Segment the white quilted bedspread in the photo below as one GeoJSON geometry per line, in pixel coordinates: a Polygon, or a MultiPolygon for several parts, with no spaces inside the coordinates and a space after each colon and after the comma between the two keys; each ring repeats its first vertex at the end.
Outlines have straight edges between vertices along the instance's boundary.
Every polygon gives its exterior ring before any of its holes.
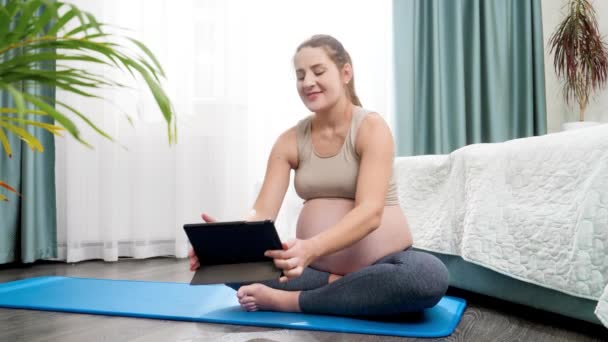
{"type": "Polygon", "coordinates": [[[604,289],[604,293],[601,297],[595,310],[595,314],[603,324],[604,326],[608,327],[608,286],[604,289]]]}
{"type": "Polygon", "coordinates": [[[395,175],[399,188],[400,201],[412,228],[416,247],[445,254],[458,255],[466,260],[518,279],[580,297],[596,300],[605,292],[597,311],[608,315],[608,123],[600,126],[508,141],[503,143],[469,145],[446,155],[400,157],[395,160],[395,175]]]}

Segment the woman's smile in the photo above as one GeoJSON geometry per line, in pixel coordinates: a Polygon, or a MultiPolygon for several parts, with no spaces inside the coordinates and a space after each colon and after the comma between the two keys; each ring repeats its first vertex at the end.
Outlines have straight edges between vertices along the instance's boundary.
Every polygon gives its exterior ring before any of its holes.
{"type": "Polygon", "coordinates": [[[315,92],[310,92],[306,94],[306,97],[309,101],[313,101],[317,99],[322,93],[321,91],[317,91],[315,92]]]}

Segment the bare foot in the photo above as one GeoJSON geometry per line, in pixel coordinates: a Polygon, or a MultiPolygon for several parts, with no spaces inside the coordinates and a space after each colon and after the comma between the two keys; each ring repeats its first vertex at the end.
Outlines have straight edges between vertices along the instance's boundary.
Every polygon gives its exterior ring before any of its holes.
{"type": "Polygon", "coordinates": [[[236,293],[242,308],[248,311],[271,311],[294,312],[300,312],[299,299],[300,291],[286,291],[274,289],[261,284],[250,284],[252,285],[242,286],[236,293]]]}

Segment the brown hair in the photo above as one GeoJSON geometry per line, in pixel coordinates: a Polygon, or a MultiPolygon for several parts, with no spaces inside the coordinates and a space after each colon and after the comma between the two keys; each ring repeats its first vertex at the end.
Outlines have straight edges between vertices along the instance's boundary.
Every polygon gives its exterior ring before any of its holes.
{"type": "MultiPolygon", "coordinates": [[[[350,64],[352,68],[352,61],[350,56],[339,41],[333,37],[328,35],[315,35],[310,38],[299,45],[296,51],[297,54],[301,49],[306,47],[317,48],[323,48],[327,54],[340,71],[346,63],[350,64]]],[[[353,76],[347,85],[346,90],[349,97],[352,103],[358,106],[362,105],[355,91],[354,78],[354,72],[353,76]]]]}

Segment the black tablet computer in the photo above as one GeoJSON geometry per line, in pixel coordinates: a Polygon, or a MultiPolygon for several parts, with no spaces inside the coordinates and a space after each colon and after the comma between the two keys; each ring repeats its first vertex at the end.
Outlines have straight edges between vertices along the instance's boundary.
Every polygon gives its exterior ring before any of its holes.
{"type": "Polygon", "coordinates": [[[282,271],[275,266],[272,258],[264,256],[264,252],[268,250],[282,250],[282,245],[272,220],[263,221],[241,221],[185,224],[184,229],[196,254],[199,259],[200,267],[196,272],[190,285],[198,285],[228,283],[246,283],[280,278],[282,271]]]}

